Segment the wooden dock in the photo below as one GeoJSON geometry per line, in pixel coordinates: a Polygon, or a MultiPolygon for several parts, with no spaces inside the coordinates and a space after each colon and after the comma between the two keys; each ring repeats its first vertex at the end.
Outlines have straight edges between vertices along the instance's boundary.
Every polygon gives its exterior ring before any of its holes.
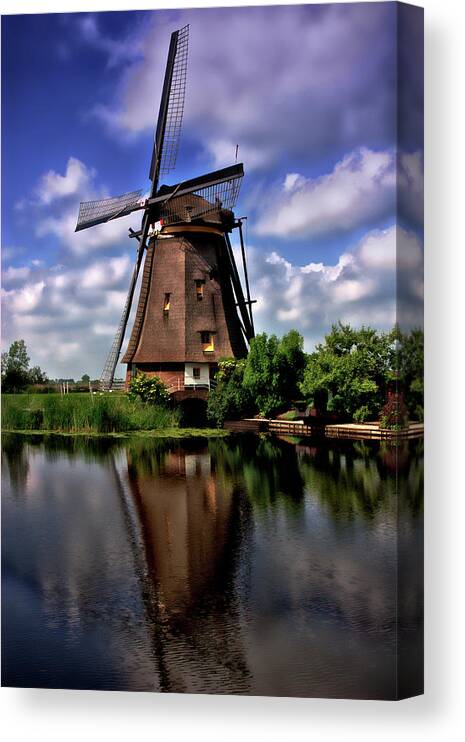
{"type": "Polygon", "coordinates": [[[269,420],[265,419],[258,419],[253,418],[249,419],[246,419],[230,421],[225,421],[223,428],[232,432],[247,432],[256,433],[268,431],[269,420]]]}
{"type": "Polygon", "coordinates": [[[303,421],[289,421],[277,419],[268,420],[268,431],[278,434],[297,436],[312,436],[312,427],[303,423],[303,421]]]}
{"type": "Polygon", "coordinates": [[[226,421],[223,427],[232,432],[249,432],[254,433],[267,432],[285,436],[361,440],[388,440],[395,441],[408,439],[421,438],[424,434],[424,423],[411,423],[409,427],[398,431],[381,429],[378,423],[350,423],[322,425],[309,425],[301,421],[291,421],[276,419],[261,419],[251,418],[235,421],[226,421]]]}
{"type": "Polygon", "coordinates": [[[424,425],[421,423],[411,423],[408,428],[400,430],[381,429],[378,423],[363,423],[359,424],[353,423],[346,424],[333,424],[324,426],[324,435],[328,438],[344,438],[356,440],[363,440],[367,439],[378,440],[395,440],[417,438],[423,437],[424,433],[424,425]]]}

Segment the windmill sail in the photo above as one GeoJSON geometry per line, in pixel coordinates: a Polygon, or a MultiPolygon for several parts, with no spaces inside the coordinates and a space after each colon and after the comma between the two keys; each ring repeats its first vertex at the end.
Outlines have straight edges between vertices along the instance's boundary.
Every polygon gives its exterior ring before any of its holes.
{"type": "Polygon", "coordinates": [[[153,184],[153,192],[156,190],[159,176],[174,170],[178,153],[184,106],[187,70],[189,26],[187,25],[179,30],[172,33],[159,113],[151,162],[149,176],[153,184]]]}
{"type": "Polygon", "coordinates": [[[113,382],[116,366],[117,366],[124,338],[138,276],[143,254],[142,244],[140,242],[139,246],[126,301],[123,310],[119,325],[105,363],[100,379],[101,386],[105,389],[111,388],[113,382]]]}
{"type": "Polygon", "coordinates": [[[119,196],[106,199],[82,202],[80,204],[77,226],[75,231],[79,231],[108,221],[115,218],[129,214],[138,206],[142,194],[142,190],[137,190],[126,193],[119,196]]]}
{"type": "Polygon", "coordinates": [[[232,210],[236,205],[243,175],[241,172],[221,182],[210,181],[197,189],[181,195],[168,198],[160,207],[160,217],[166,225],[173,224],[177,222],[188,222],[194,219],[202,217],[220,209],[232,210]]]}

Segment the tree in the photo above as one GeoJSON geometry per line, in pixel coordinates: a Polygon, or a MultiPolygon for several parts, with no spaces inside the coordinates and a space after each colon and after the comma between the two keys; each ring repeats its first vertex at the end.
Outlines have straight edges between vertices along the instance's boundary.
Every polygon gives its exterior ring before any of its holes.
{"type": "Polygon", "coordinates": [[[90,376],[87,374],[83,374],[81,378],[82,381],[86,383],[89,383],[90,381],[90,376]]]}
{"type": "Polygon", "coordinates": [[[315,352],[309,355],[300,388],[308,403],[314,403],[318,395],[327,394],[329,411],[336,412],[341,418],[361,421],[376,418],[385,401],[388,382],[393,379],[392,356],[394,344],[393,332],[385,333],[366,327],[356,330],[339,322],[325,338],[324,343],[317,345],[315,352]]]}
{"type": "Polygon", "coordinates": [[[398,372],[399,389],[403,392],[405,403],[411,418],[422,422],[424,413],[424,382],[423,378],[424,370],[424,331],[419,328],[414,328],[408,333],[402,333],[399,328],[395,328],[394,333],[397,343],[395,364],[398,372]]]}
{"type": "Polygon", "coordinates": [[[270,416],[295,398],[299,391],[299,383],[302,379],[306,356],[303,350],[303,338],[297,331],[292,330],[280,340],[275,335],[259,334],[251,341],[249,353],[246,359],[225,359],[219,362],[219,368],[215,378],[216,386],[209,394],[207,416],[215,424],[220,426],[228,419],[235,419],[258,412],[263,416],[270,416]]]}
{"type": "Polygon", "coordinates": [[[30,359],[28,355],[26,345],[24,340],[16,340],[11,345],[7,352],[2,353],[1,360],[1,373],[3,392],[18,392],[23,390],[29,382],[29,363],[30,359]]]}
{"type": "Polygon", "coordinates": [[[30,360],[26,346],[25,341],[20,339],[13,342],[8,351],[3,353],[1,357],[1,368],[2,388],[5,393],[12,392],[21,392],[30,384],[45,384],[48,380],[47,375],[38,365],[29,370],[29,364],[30,360]]]}
{"type": "Polygon", "coordinates": [[[240,418],[248,414],[252,414],[253,406],[250,395],[243,382],[246,360],[224,359],[219,361],[218,368],[215,379],[216,384],[209,393],[207,405],[207,417],[216,427],[221,427],[226,420],[240,418]]]}
{"type": "Polygon", "coordinates": [[[303,338],[296,330],[292,330],[280,340],[274,335],[269,336],[265,333],[257,335],[251,342],[244,372],[244,386],[253,399],[260,414],[267,417],[278,411],[282,407],[296,397],[305,365],[305,354],[303,350],[303,338]]]}
{"type": "Polygon", "coordinates": [[[47,384],[48,380],[47,374],[39,366],[35,366],[30,369],[28,376],[29,376],[29,384],[47,384]]]}
{"type": "Polygon", "coordinates": [[[294,330],[290,330],[280,341],[278,349],[279,371],[280,382],[283,396],[288,400],[295,399],[299,394],[299,382],[302,381],[304,371],[306,364],[306,355],[303,349],[304,342],[302,337],[298,331],[294,330]]]}

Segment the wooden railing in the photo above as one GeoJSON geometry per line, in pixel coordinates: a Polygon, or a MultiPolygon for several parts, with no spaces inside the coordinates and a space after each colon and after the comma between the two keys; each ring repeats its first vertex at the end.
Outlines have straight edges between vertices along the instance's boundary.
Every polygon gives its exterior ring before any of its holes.
{"type": "Polygon", "coordinates": [[[180,391],[190,391],[205,390],[209,391],[215,387],[216,383],[214,379],[209,379],[205,381],[190,381],[186,383],[185,379],[182,379],[178,377],[175,377],[164,382],[170,394],[180,391]]]}

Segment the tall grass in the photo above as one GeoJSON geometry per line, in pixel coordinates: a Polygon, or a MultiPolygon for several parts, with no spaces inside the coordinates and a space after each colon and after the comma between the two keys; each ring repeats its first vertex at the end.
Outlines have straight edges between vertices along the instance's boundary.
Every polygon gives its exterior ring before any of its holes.
{"type": "Polygon", "coordinates": [[[41,430],[65,432],[109,433],[177,427],[179,423],[179,415],[177,411],[163,405],[148,405],[138,400],[134,401],[129,400],[126,395],[108,394],[101,395],[79,394],[63,395],[58,394],[40,395],[2,395],[2,412],[1,417],[3,430],[41,430]]]}

